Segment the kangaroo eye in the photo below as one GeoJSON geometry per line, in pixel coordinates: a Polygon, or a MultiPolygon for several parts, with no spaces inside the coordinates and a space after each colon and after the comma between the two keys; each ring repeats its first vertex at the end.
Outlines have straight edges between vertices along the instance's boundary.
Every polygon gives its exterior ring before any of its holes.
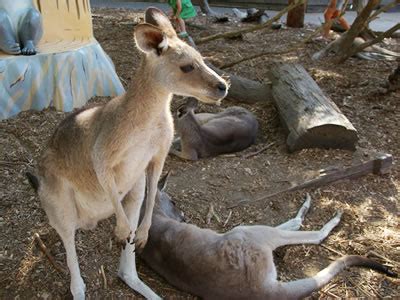
{"type": "Polygon", "coordinates": [[[177,112],[177,117],[180,118],[183,116],[183,111],[180,109],[178,109],[177,112]]]}
{"type": "Polygon", "coordinates": [[[179,68],[183,71],[181,72],[188,73],[194,70],[194,66],[192,65],[184,65],[186,66],[182,66],[179,68]]]}

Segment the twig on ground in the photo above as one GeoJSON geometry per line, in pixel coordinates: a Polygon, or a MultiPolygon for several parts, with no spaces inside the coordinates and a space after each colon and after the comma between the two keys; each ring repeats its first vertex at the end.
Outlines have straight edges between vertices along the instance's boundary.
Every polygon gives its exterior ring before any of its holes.
{"type": "Polygon", "coordinates": [[[349,277],[346,279],[357,289],[358,289],[364,293],[367,297],[372,298],[375,296],[363,288],[360,284],[357,284],[354,280],[349,277]]]}
{"type": "Polygon", "coordinates": [[[210,224],[212,216],[213,217],[218,221],[216,222],[220,223],[221,221],[219,217],[216,213],[214,209],[214,207],[212,203],[211,202],[209,209],[209,210],[206,217],[206,224],[210,224]]]}
{"type": "Polygon", "coordinates": [[[229,214],[223,225],[223,227],[227,227],[226,226],[230,219],[232,215],[232,209],[231,211],[230,209],[229,214]]]}
{"type": "Polygon", "coordinates": [[[341,252],[330,247],[325,245],[321,244],[322,247],[328,250],[341,256],[345,256],[345,254],[341,253],[341,252]]]}
{"type": "Polygon", "coordinates": [[[270,26],[271,25],[276,21],[277,21],[285,14],[290,10],[304,3],[304,0],[299,0],[289,5],[272,18],[270,19],[266,22],[262,24],[258,25],[252,27],[239,30],[216,34],[201,38],[195,40],[196,45],[202,44],[210,41],[218,39],[225,38],[235,37],[245,33],[253,32],[254,31],[263,29],[270,26]]]}
{"type": "MultiPolygon", "coordinates": [[[[324,24],[323,24],[315,30],[308,36],[303,40],[290,46],[285,49],[278,51],[265,51],[245,57],[242,58],[238,60],[228,63],[225,64],[220,67],[220,69],[225,69],[233,66],[240,63],[257,58],[268,55],[280,55],[289,53],[293,51],[297,50],[306,44],[323,30],[324,26],[324,24]]],[[[337,19],[343,15],[341,15],[330,21],[328,22],[332,22],[337,19]]]]}
{"type": "Polygon", "coordinates": [[[100,268],[100,272],[101,274],[103,279],[104,289],[107,289],[107,279],[105,274],[104,267],[102,264],[100,268]]]}
{"type": "Polygon", "coordinates": [[[35,233],[34,235],[34,239],[36,240],[38,245],[40,249],[45,255],[53,266],[57,271],[63,274],[66,274],[66,270],[59,265],[54,259],[48,250],[38,233],[35,233]]]}
{"type": "Polygon", "coordinates": [[[254,152],[250,153],[247,154],[242,156],[242,158],[247,158],[245,159],[252,157],[253,157],[263,152],[275,144],[275,142],[273,142],[269,144],[254,152]]]}

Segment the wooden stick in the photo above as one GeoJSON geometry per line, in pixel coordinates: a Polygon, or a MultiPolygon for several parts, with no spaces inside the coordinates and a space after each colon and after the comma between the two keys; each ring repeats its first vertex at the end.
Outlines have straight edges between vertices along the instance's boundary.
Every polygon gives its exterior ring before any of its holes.
{"type": "Polygon", "coordinates": [[[376,19],[378,15],[389,10],[390,9],[394,7],[398,4],[400,3],[400,0],[396,0],[382,7],[377,10],[368,18],[367,23],[369,23],[375,19],[376,19]]]}
{"type": "Polygon", "coordinates": [[[105,290],[106,288],[107,290],[107,279],[105,274],[104,267],[102,264],[100,270],[103,280],[105,290]]]}
{"type": "Polygon", "coordinates": [[[261,153],[269,148],[275,144],[275,142],[273,142],[269,144],[254,152],[250,153],[247,154],[242,156],[242,158],[249,158],[257,155],[261,153]]]}
{"type": "MultiPolygon", "coordinates": [[[[245,57],[242,58],[238,60],[228,63],[224,64],[219,68],[222,69],[228,68],[240,63],[257,58],[268,55],[279,55],[286,54],[299,49],[301,47],[308,43],[311,39],[320,33],[324,28],[325,24],[323,24],[320,26],[310,34],[303,40],[299,42],[295,43],[291,46],[286,47],[286,49],[278,51],[265,51],[245,57]]],[[[327,21],[331,24],[336,20],[337,20],[345,14],[343,11],[334,19],[327,21]]]]}
{"type": "Polygon", "coordinates": [[[269,27],[273,23],[278,20],[285,14],[290,10],[294,8],[303,4],[305,0],[298,0],[293,3],[282,10],[276,15],[265,23],[248,28],[243,29],[239,30],[222,33],[212,35],[195,40],[196,45],[201,44],[214,40],[224,38],[236,37],[242,34],[251,32],[269,27]]]}
{"type": "Polygon", "coordinates": [[[232,209],[231,211],[230,209],[229,214],[226,220],[223,225],[223,227],[225,227],[229,221],[232,215],[232,209]]]}
{"type": "Polygon", "coordinates": [[[348,52],[343,58],[343,60],[347,59],[348,57],[352,56],[357,53],[368,47],[373,45],[383,40],[384,38],[389,37],[400,28],[400,23],[398,23],[392,27],[388,30],[383,33],[380,34],[375,38],[362,44],[348,52]]]}
{"type": "Polygon", "coordinates": [[[326,249],[341,256],[345,256],[346,255],[342,253],[337,250],[334,249],[330,247],[323,244],[319,245],[326,249]]]}
{"type": "Polygon", "coordinates": [[[284,193],[312,187],[314,188],[334,182],[340,180],[345,179],[349,179],[357,177],[371,173],[376,174],[384,174],[388,173],[392,165],[393,161],[392,155],[388,154],[379,154],[375,159],[353,166],[348,167],[341,169],[337,169],[331,170],[323,169],[319,171],[320,175],[317,177],[299,184],[293,186],[289,188],[285,189],[257,198],[253,200],[242,200],[233,205],[227,208],[230,209],[242,205],[262,201],[278,195],[284,193]]]}
{"type": "Polygon", "coordinates": [[[59,265],[54,259],[51,255],[44,243],[40,237],[41,236],[37,233],[34,234],[34,239],[36,240],[38,245],[40,249],[45,255],[53,266],[57,271],[63,274],[66,274],[66,270],[59,265]]]}

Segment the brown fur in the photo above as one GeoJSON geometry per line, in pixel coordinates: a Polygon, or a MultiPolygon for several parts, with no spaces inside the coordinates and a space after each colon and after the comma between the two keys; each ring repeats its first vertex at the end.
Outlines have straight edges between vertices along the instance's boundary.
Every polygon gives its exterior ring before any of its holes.
{"type": "Polygon", "coordinates": [[[113,99],[105,105],[82,110],[72,114],[61,123],[50,140],[49,144],[39,163],[38,169],[39,195],[51,225],[56,229],[63,241],[67,254],[67,262],[71,275],[71,290],[75,299],[83,299],[85,287],[80,274],[75,247],[75,230],[79,228],[89,229],[95,227],[98,221],[116,213],[115,236],[127,245],[122,253],[120,267],[118,274],[129,286],[148,298],[159,298],[138,277],[136,272],[134,250],[143,248],[147,241],[157,188],[157,183],[173,137],[173,122],[170,110],[172,95],[194,96],[207,103],[218,103],[226,95],[227,91],[221,91],[221,85],[227,86],[224,80],[206,66],[200,54],[177,37],[167,17],[159,9],[151,8],[146,11],[148,23],[137,25],[134,34],[136,45],[144,54],[144,58],[126,94],[113,99]],[[139,210],[142,204],[146,183],[148,187],[145,213],[142,221],[138,227],[139,210]],[[184,73],[180,67],[190,64],[195,68],[189,73],[184,73]],[[124,242],[131,239],[134,234],[134,245],[124,242]]]}

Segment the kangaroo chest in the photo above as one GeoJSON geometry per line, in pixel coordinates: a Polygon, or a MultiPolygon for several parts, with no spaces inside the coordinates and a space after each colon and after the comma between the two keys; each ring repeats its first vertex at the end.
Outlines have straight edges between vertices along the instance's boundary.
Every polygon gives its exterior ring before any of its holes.
{"type": "Polygon", "coordinates": [[[135,129],[130,138],[129,136],[130,141],[120,155],[120,160],[115,164],[114,171],[115,181],[121,195],[126,194],[133,186],[133,185],[142,174],[153,159],[164,162],[173,138],[173,125],[172,118],[169,113],[156,122],[144,128],[135,129]]]}

